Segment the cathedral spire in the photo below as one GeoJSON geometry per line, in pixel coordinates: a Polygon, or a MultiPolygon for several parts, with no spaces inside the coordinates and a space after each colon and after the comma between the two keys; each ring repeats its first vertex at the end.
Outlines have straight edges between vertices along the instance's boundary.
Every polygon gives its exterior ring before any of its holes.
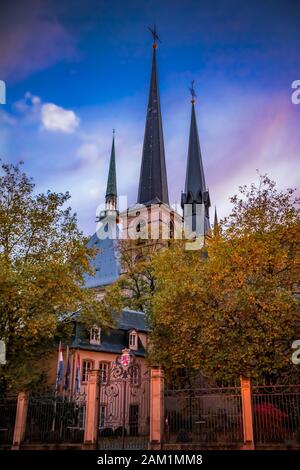
{"type": "Polygon", "coordinates": [[[213,227],[213,231],[215,235],[219,234],[219,223],[218,219],[216,206],[215,206],[214,223],[213,227]]]}
{"type": "Polygon", "coordinates": [[[137,203],[146,204],[156,199],[168,205],[169,203],[164,145],[162,122],[158,84],[157,68],[156,63],[156,56],[157,42],[160,41],[155,26],[153,29],[149,28],[153,36],[153,41],[152,66],[149,95],[145,130],[140,177],[137,203]]]}
{"type": "Polygon", "coordinates": [[[106,208],[111,210],[115,210],[117,205],[117,193],[116,174],[115,151],[115,143],[114,139],[115,135],[115,130],[113,130],[113,136],[111,152],[109,169],[107,185],[105,200],[106,204],[106,208]]]}
{"type": "MultiPolygon", "coordinates": [[[[197,205],[204,204],[204,234],[208,234],[210,229],[209,218],[209,212],[210,202],[209,193],[206,187],[206,184],[204,172],[201,152],[198,132],[195,109],[195,100],[196,96],[194,88],[194,80],[190,89],[192,98],[190,103],[192,104],[189,141],[187,165],[185,185],[185,191],[182,195],[182,208],[186,204],[193,204],[193,216],[196,216],[197,205]]],[[[196,230],[195,220],[193,220],[193,231],[196,230]]]]}

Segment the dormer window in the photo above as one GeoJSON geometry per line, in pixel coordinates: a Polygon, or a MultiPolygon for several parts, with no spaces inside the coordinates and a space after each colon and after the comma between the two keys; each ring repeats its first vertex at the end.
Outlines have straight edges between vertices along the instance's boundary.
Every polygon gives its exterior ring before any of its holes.
{"type": "Polygon", "coordinates": [[[99,345],[100,345],[101,329],[101,328],[96,325],[95,325],[91,328],[90,333],[90,344],[99,345]]]}
{"type": "Polygon", "coordinates": [[[137,350],[138,342],[138,336],[136,331],[134,330],[132,330],[129,334],[129,349],[133,350],[137,350]]]}

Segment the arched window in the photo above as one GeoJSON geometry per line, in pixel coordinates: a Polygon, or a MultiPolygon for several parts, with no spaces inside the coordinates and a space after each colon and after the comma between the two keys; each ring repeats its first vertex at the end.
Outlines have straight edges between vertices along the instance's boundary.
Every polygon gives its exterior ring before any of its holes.
{"type": "Polygon", "coordinates": [[[144,219],[140,219],[137,224],[136,227],[136,232],[139,233],[143,232],[145,228],[146,224],[146,223],[144,219]]]}

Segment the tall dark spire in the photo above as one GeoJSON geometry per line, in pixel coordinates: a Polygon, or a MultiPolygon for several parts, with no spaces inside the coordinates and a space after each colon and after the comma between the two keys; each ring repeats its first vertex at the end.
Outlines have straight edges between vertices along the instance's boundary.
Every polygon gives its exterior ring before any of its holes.
{"type": "Polygon", "coordinates": [[[218,219],[216,205],[215,207],[214,222],[214,227],[218,227],[218,219]]]}
{"type": "Polygon", "coordinates": [[[106,204],[111,209],[116,209],[117,195],[116,170],[115,155],[115,147],[114,136],[115,132],[113,129],[113,136],[111,152],[109,169],[107,185],[106,194],[105,198],[106,204]]]}
{"type": "Polygon", "coordinates": [[[215,208],[214,220],[213,231],[216,236],[219,232],[219,224],[218,219],[216,205],[215,208]]]}
{"type": "Polygon", "coordinates": [[[155,28],[151,30],[153,37],[153,47],[152,66],[149,95],[143,149],[139,186],[138,195],[138,203],[145,204],[159,198],[160,202],[169,203],[164,145],[159,93],[156,60],[157,41],[160,41],[155,28]]]}
{"type": "MultiPolygon", "coordinates": [[[[195,110],[195,98],[196,96],[194,88],[194,80],[190,89],[192,98],[191,101],[192,105],[188,153],[186,176],[185,187],[185,191],[182,195],[182,208],[186,204],[193,204],[193,216],[196,216],[197,206],[197,204],[204,204],[204,234],[208,234],[210,229],[209,218],[209,212],[210,202],[209,193],[206,186],[204,171],[200,146],[197,124],[195,110]]],[[[193,221],[193,231],[196,230],[194,219],[193,221]]]]}

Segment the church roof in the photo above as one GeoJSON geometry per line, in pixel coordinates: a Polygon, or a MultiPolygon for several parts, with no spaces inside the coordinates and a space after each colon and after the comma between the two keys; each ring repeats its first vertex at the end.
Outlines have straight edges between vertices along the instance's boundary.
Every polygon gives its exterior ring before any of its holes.
{"type": "MultiPolygon", "coordinates": [[[[135,311],[127,309],[123,309],[117,318],[117,324],[115,328],[101,332],[101,343],[98,345],[90,344],[89,339],[89,335],[82,325],[77,324],[75,337],[71,347],[85,350],[101,352],[108,352],[117,354],[121,354],[123,349],[128,347],[129,341],[129,333],[132,329],[138,332],[148,333],[149,329],[146,323],[145,315],[143,312],[135,311]]],[[[138,343],[138,349],[134,353],[138,356],[145,356],[145,349],[139,338],[138,343]]]]}
{"type": "Polygon", "coordinates": [[[91,266],[95,271],[95,275],[93,276],[85,274],[85,287],[90,288],[103,287],[112,283],[117,280],[120,274],[120,267],[118,258],[117,241],[111,238],[99,239],[97,233],[94,233],[87,245],[88,247],[97,249],[98,251],[95,257],[91,261],[91,266]]]}
{"type": "Polygon", "coordinates": [[[199,190],[203,194],[206,190],[206,185],[204,172],[201,152],[196,118],[194,100],[193,99],[192,103],[190,130],[189,140],[188,155],[186,176],[185,187],[185,193],[187,194],[191,193],[196,200],[199,190]]]}
{"type": "Polygon", "coordinates": [[[137,202],[144,204],[156,198],[169,205],[165,156],[161,113],[156,60],[156,42],[153,46],[152,66],[150,86],[147,113],[142,158],[137,202]]]}
{"type": "MultiPolygon", "coordinates": [[[[210,200],[209,192],[206,186],[204,171],[201,152],[195,110],[195,94],[192,81],[192,102],[190,129],[188,152],[185,186],[185,191],[182,195],[182,208],[186,204],[195,204],[197,205],[204,204],[205,209],[204,210],[203,231],[205,235],[209,234],[210,230],[209,214],[210,200]]],[[[202,231],[201,225],[198,221],[196,212],[193,212],[192,219],[192,227],[193,231],[202,231]]]]}
{"type": "Polygon", "coordinates": [[[127,309],[123,309],[118,319],[118,327],[119,329],[130,330],[134,329],[138,331],[146,332],[150,330],[149,329],[146,322],[146,318],[144,312],[127,309]]]}
{"type": "Polygon", "coordinates": [[[111,152],[109,169],[107,185],[106,193],[106,197],[110,196],[114,196],[117,197],[117,192],[116,173],[115,152],[115,147],[114,136],[113,138],[111,152]]]}

